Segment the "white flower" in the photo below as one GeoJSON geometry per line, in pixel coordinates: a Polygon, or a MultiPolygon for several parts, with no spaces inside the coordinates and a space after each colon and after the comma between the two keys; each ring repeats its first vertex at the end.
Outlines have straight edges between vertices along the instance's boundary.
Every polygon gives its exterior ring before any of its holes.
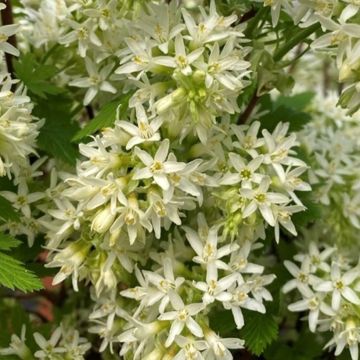
{"type": "Polygon", "coordinates": [[[203,48],[199,48],[195,50],[188,54],[187,54],[184,43],[182,35],[177,35],[175,39],[175,58],[167,57],[159,57],[155,59],[155,62],[160,65],[180,69],[181,73],[187,76],[192,73],[192,69],[190,65],[197,59],[200,57],[204,50],[203,48]]]}
{"type": "Polygon", "coordinates": [[[206,305],[213,303],[215,301],[223,302],[231,300],[232,296],[227,290],[236,282],[238,278],[238,274],[234,273],[226,276],[218,280],[217,274],[207,273],[206,282],[198,282],[194,284],[196,288],[203,292],[203,303],[206,305]]]}
{"type": "Polygon", "coordinates": [[[125,225],[126,225],[130,244],[134,243],[137,237],[144,238],[144,228],[149,232],[152,230],[151,223],[146,219],[145,214],[139,207],[139,203],[137,199],[135,194],[130,194],[127,199],[122,193],[118,193],[118,199],[121,205],[116,209],[117,216],[110,228],[110,233],[115,233],[125,225]]]}
{"type": "Polygon", "coordinates": [[[89,76],[87,77],[75,79],[69,82],[69,85],[88,89],[86,92],[83,103],[86,105],[90,104],[95,97],[99,91],[109,92],[110,93],[115,94],[117,90],[107,80],[107,79],[113,68],[113,64],[109,64],[105,66],[100,70],[96,64],[88,57],[85,57],[85,65],[89,76]]]}
{"type": "Polygon", "coordinates": [[[311,265],[311,272],[314,273],[319,269],[325,272],[330,273],[330,267],[328,263],[330,255],[333,255],[336,249],[327,245],[325,247],[322,251],[319,250],[319,246],[314,242],[310,242],[308,252],[307,254],[298,254],[294,256],[295,261],[304,262],[305,258],[309,258],[311,265]]]}
{"type": "Polygon", "coordinates": [[[251,290],[251,284],[243,283],[238,286],[234,286],[234,287],[228,290],[232,296],[231,300],[224,302],[224,309],[231,309],[237,328],[237,329],[241,329],[244,325],[244,318],[241,309],[242,308],[262,313],[266,313],[265,307],[262,303],[252,298],[248,295],[251,290]]]}
{"type": "Polygon", "coordinates": [[[320,282],[315,286],[315,290],[322,292],[332,292],[332,302],[331,302],[333,310],[339,310],[341,303],[341,298],[343,297],[351,303],[356,305],[360,305],[360,298],[356,293],[350,286],[356,279],[360,277],[360,272],[358,268],[352,269],[343,274],[342,275],[338,264],[334,262],[331,267],[331,281],[324,281],[320,282]]]}
{"type": "Polygon", "coordinates": [[[181,162],[169,161],[165,161],[168,156],[170,142],[167,138],[161,142],[161,143],[153,159],[146,151],[135,148],[135,153],[146,166],[145,168],[137,169],[133,176],[133,180],[153,178],[156,184],[158,184],[163,190],[167,190],[170,186],[170,183],[168,178],[169,174],[179,171],[185,168],[186,164],[181,162]]]}
{"type": "MultiPolygon", "coordinates": [[[[19,50],[14,47],[14,46],[7,42],[9,38],[15,34],[19,28],[19,25],[15,24],[12,24],[8,25],[0,26],[0,51],[5,52],[3,53],[8,53],[15,56],[19,56],[19,50]]],[[[6,5],[5,7],[2,9],[5,9],[6,5]]]]}
{"type": "Polygon", "coordinates": [[[287,260],[283,262],[287,269],[295,279],[288,281],[283,287],[283,292],[286,293],[296,288],[305,296],[311,296],[312,292],[310,289],[309,285],[313,286],[315,284],[320,280],[311,273],[311,266],[310,259],[306,258],[302,263],[300,268],[292,262],[287,260]]]}
{"type": "Polygon", "coordinates": [[[247,164],[240,155],[233,153],[229,153],[229,158],[230,162],[233,167],[239,173],[226,173],[221,180],[221,185],[232,185],[240,182],[242,187],[251,188],[251,182],[260,183],[263,176],[255,171],[261,166],[263,160],[263,156],[259,156],[253,159],[247,164]]]}
{"type": "Polygon", "coordinates": [[[102,44],[100,40],[96,34],[96,25],[93,20],[88,18],[85,22],[79,23],[73,20],[67,19],[67,23],[69,24],[72,29],[71,31],[63,36],[59,39],[59,43],[66,45],[76,41],[78,42],[78,49],[79,55],[83,58],[85,58],[90,45],[94,45],[100,47],[102,44]]]}
{"type": "Polygon", "coordinates": [[[31,216],[31,211],[30,204],[31,204],[45,197],[45,193],[39,192],[30,193],[26,182],[21,182],[18,187],[18,192],[14,193],[9,191],[1,191],[1,195],[12,203],[15,208],[19,210],[23,213],[25,217],[30,218],[31,216]]]}
{"type": "Polygon", "coordinates": [[[192,260],[197,263],[206,265],[209,271],[215,271],[208,268],[210,268],[227,270],[229,267],[226,263],[220,260],[223,257],[228,255],[240,247],[234,243],[225,245],[218,249],[217,247],[218,237],[218,226],[214,226],[208,230],[207,239],[200,239],[199,235],[195,231],[187,227],[183,227],[186,233],[186,237],[192,247],[196,253],[196,256],[192,260]]]}
{"type": "Polygon", "coordinates": [[[182,14],[188,31],[190,35],[189,37],[196,47],[211,42],[222,40],[227,38],[231,35],[240,36],[244,36],[239,30],[237,31],[230,27],[237,19],[237,15],[231,15],[227,17],[224,17],[217,13],[215,0],[211,0],[210,5],[209,14],[201,7],[201,15],[199,24],[198,25],[188,11],[182,8],[182,14]]]}
{"type": "Polygon", "coordinates": [[[184,303],[180,296],[174,291],[170,291],[169,294],[171,304],[175,311],[166,312],[162,314],[157,318],[160,320],[172,321],[168,337],[165,343],[165,346],[168,347],[174,342],[176,336],[180,334],[183,330],[185,326],[191,333],[197,337],[203,337],[203,331],[199,324],[192,317],[197,314],[204,309],[204,305],[201,303],[197,303],[186,305],[184,303]]]}
{"type": "Polygon", "coordinates": [[[176,343],[181,349],[176,355],[173,359],[176,360],[186,360],[190,359],[197,360],[204,360],[202,354],[200,353],[208,348],[206,341],[202,340],[196,340],[189,337],[179,335],[174,338],[176,343]]]}
{"type": "Polygon", "coordinates": [[[142,105],[136,105],[135,110],[136,110],[137,126],[127,121],[117,121],[115,125],[123,129],[132,136],[126,145],[126,149],[129,150],[136,145],[142,144],[143,143],[160,141],[160,135],[158,131],[162,125],[163,119],[159,117],[156,118],[149,123],[148,118],[142,105]]]}
{"type": "Polygon", "coordinates": [[[233,360],[233,356],[229,350],[241,349],[244,348],[244,340],[239,339],[235,338],[222,338],[214,333],[213,331],[209,330],[204,332],[205,334],[205,340],[207,341],[209,348],[207,351],[206,349],[203,355],[205,359],[226,360],[233,360]]]}
{"type": "Polygon", "coordinates": [[[251,215],[258,209],[263,217],[270,226],[275,226],[276,221],[272,204],[284,204],[290,201],[289,200],[288,197],[280,193],[268,192],[271,180],[267,177],[264,177],[256,190],[244,188],[240,188],[240,192],[245,198],[250,200],[249,204],[244,208],[243,213],[243,217],[245,218],[251,215]]]}
{"type": "Polygon", "coordinates": [[[52,334],[49,340],[47,340],[39,333],[34,333],[34,338],[41,350],[36,351],[34,355],[38,358],[41,359],[45,360],[56,356],[55,354],[59,354],[67,352],[65,348],[61,346],[57,346],[58,343],[62,335],[62,332],[61,327],[58,327],[52,334]]]}
{"type": "Polygon", "coordinates": [[[154,272],[148,271],[143,271],[144,276],[148,281],[149,285],[151,284],[155,286],[157,290],[149,292],[150,294],[148,306],[157,302],[161,300],[159,307],[159,312],[163,313],[168,304],[171,299],[171,292],[177,290],[185,280],[183,277],[174,278],[173,261],[169,258],[165,258],[163,261],[163,270],[164,276],[154,272]]]}
{"type": "Polygon", "coordinates": [[[319,322],[319,318],[320,312],[331,317],[335,316],[335,312],[328,306],[324,300],[324,296],[319,295],[312,293],[311,295],[310,293],[306,296],[303,297],[305,298],[289,305],[288,308],[290,311],[297,312],[302,312],[308,310],[309,312],[308,319],[309,327],[310,331],[315,332],[317,325],[319,322]]]}
{"type": "Polygon", "coordinates": [[[71,243],[66,247],[58,252],[53,258],[46,266],[51,268],[54,267],[61,267],[60,271],[57,274],[53,279],[53,285],[56,285],[63,281],[72,274],[72,282],[74,290],[78,292],[78,284],[77,282],[79,273],[79,269],[83,264],[89,252],[92,244],[87,241],[81,239],[71,243]]]}

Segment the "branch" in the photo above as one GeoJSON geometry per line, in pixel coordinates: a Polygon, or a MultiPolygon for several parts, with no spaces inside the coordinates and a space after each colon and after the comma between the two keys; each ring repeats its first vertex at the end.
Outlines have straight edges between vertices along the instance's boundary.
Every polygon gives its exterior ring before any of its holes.
{"type": "Polygon", "coordinates": [[[255,91],[253,95],[244,112],[239,116],[237,124],[242,124],[246,123],[247,119],[249,118],[257,103],[260,98],[257,96],[257,92],[255,91]]]}
{"type": "MultiPolygon", "coordinates": [[[[1,17],[2,25],[10,25],[14,23],[13,16],[11,0],[0,0],[0,2],[5,4],[6,8],[5,9],[1,11],[1,17]]],[[[9,53],[5,53],[5,58],[7,66],[8,71],[11,75],[13,78],[14,70],[12,60],[13,56],[9,53]]],[[[17,46],[16,37],[17,36],[13,35],[9,37],[8,42],[15,47],[17,46]]]]}

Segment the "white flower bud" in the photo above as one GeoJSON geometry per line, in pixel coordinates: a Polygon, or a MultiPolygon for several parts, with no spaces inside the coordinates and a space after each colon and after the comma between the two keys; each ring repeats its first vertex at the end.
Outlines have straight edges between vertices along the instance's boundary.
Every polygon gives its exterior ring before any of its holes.
{"type": "Polygon", "coordinates": [[[113,222],[116,215],[112,213],[109,206],[97,213],[95,217],[92,222],[91,229],[99,233],[104,233],[109,229],[113,222]]]}

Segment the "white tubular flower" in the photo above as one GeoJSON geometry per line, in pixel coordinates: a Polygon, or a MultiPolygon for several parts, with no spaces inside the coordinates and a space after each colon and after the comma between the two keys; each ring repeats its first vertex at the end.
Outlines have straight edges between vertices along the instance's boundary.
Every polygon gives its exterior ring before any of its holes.
{"type": "Polygon", "coordinates": [[[193,42],[195,46],[200,46],[207,43],[222,40],[227,38],[231,35],[240,36],[244,35],[239,31],[235,31],[229,26],[237,20],[237,15],[231,15],[227,17],[224,17],[217,13],[215,0],[211,0],[210,5],[209,14],[207,14],[205,10],[201,8],[201,16],[199,24],[197,24],[191,15],[183,7],[182,13],[188,32],[189,32],[191,41],[193,42]]]}
{"type": "Polygon", "coordinates": [[[204,336],[203,331],[199,324],[192,317],[197,314],[204,309],[204,303],[197,303],[186,305],[184,303],[180,296],[174,291],[169,292],[170,301],[174,311],[165,312],[158,317],[159,320],[167,321],[171,321],[171,325],[168,337],[165,343],[165,346],[168,347],[174,342],[176,336],[181,334],[185,326],[194,336],[202,338],[204,336]]]}
{"type": "MultiPolygon", "coordinates": [[[[48,212],[51,216],[58,220],[57,223],[58,227],[57,228],[56,235],[61,235],[66,234],[66,232],[72,228],[76,230],[80,229],[80,220],[84,214],[80,206],[76,208],[69,200],[65,199],[55,199],[54,201],[58,208],[59,209],[49,209],[48,212]]],[[[45,220],[40,222],[45,226],[50,228],[55,224],[47,224],[45,220]]]]}
{"type": "Polygon", "coordinates": [[[229,264],[228,264],[232,271],[241,273],[250,274],[260,274],[264,271],[264,267],[260,265],[249,262],[248,258],[251,251],[252,245],[249,241],[245,241],[245,242],[238,250],[232,251],[230,259],[229,264]]]}
{"type": "Polygon", "coordinates": [[[160,141],[160,133],[158,132],[163,122],[163,118],[157,117],[153,120],[150,123],[142,105],[137,105],[135,106],[137,122],[137,126],[127,121],[118,121],[114,124],[121,128],[125,131],[131,136],[130,140],[126,143],[126,149],[129,150],[135,146],[143,143],[160,141]]]}
{"type": "Polygon", "coordinates": [[[328,316],[332,317],[336,315],[335,311],[329,306],[328,306],[324,300],[324,296],[313,293],[310,296],[310,292],[309,294],[303,297],[305,298],[289,305],[288,309],[293,312],[298,312],[309,311],[308,320],[309,328],[311,332],[315,332],[317,326],[319,322],[319,318],[320,312],[328,316]]]}
{"type": "Polygon", "coordinates": [[[206,282],[198,282],[193,285],[197,288],[204,293],[202,299],[204,304],[207,305],[213,303],[214,301],[225,302],[231,300],[232,296],[227,290],[236,282],[238,278],[238,274],[234,273],[226,276],[218,280],[217,274],[213,274],[212,272],[207,272],[206,282]]]}
{"type": "Polygon", "coordinates": [[[273,206],[275,219],[276,223],[275,224],[275,239],[277,243],[279,243],[280,237],[280,225],[283,227],[293,235],[296,236],[297,234],[296,228],[291,219],[291,216],[295,213],[306,210],[305,206],[297,205],[293,205],[285,206],[281,205],[279,206],[273,206]]]}
{"type": "Polygon", "coordinates": [[[207,238],[202,240],[196,232],[190,228],[184,227],[186,233],[186,237],[197,255],[193,259],[194,262],[208,266],[225,270],[229,270],[229,266],[224,262],[220,260],[223,257],[228,255],[240,247],[234,243],[225,245],[219,249],[217,248],[218,238],[218,228],[219,227],[215,226],[210,228],[207,235],[207,238]]]}
{"type": "Polygon", "coordinates": [[[89,252],[92,244],[87,241],[81,239],[77,241],[72,243],[65,248],[59,251],[53,258],[46,266],[51,268],[54,267],[61,267],[60,271],[57,274],[53,279],[53,285],[57,285],[63,281],[72,274],[72,284],[75,291],[78,291],[78,282],[79,269],[84,262],[89,252]]]}
{"type": "Polygon", "coordinates": [[[235,338],[222,338],[214,333],[213,331],[209,330],[205,330],[204,333],[206,342],[207,342],[209,349],[205,350],[203,355],[205,359],[226,360],[233,360],[233,356],[229,350],[241,349],[244,348],[244,340],[239,339],[235,338]]]}
{"type": "Polygon", "coordinates": [[[243,213],[243,217],[245,218],[251,215],[258,209],[265,220],[270,226],[275,226],[276,221],[274,211],[271,206],[274,204],[284,204],[289,202],[289,198],[283,194],[271,192],[268,192],[271,180],[267,177],[264,177],[256,190],[243,188],[240,189],[240,193],[247,199],[250,200],[249,204],[244,208],[243,213]]]}
{"type": "Polygon", "coordinates": [[[177,35],[175,39],[175,54],[174,58],[168,57],[158,57],[155,61],[157,64],[173,68],[179,69],[182,74],[187,76],[191,75],[192,71],[191,64],[201,56],[204,50],[203,48],[199,48],[195,50],[188,54],[187,55],[182,35],[177,35]]]}
{"type": "Polygon", "coordinates": [[[350,319],[346,320],[344,328],[334,334],[333,338],[326,344],[325,348],[335,346],[335,356],[339,356],[347,345],[350,351],[350,355],[352,360],[358,360],[359,356],[360,331],[360,327],[358,323],[356,323],[353,318],[348,318],[350,319]]]}
{"type": "Polygon", "coordinates": [[[183,277],[179,277],[175,278],[173,268],[173,261],[169,258],[165,258],[163,261],[163,270],[164,276],[154,272],[147,271],[143,271],[144,276],[148,280],[148,284],[154,285],[156,289],[152,290],[150,294],[148,306],[160,301],[159,308],[159,312],[162,313],[164,312],[171,299],[171,291],[177,291],[178,289],[185,280],[183,277]]]}
{"type": "Polygon", "coordinates": [[[233,288],[228,290],[232,296],[231,300],[227,301],[223,303],[225,309],[231,309],[237,329],[241,329],[244,325],[244,318],[242,313],[241,308],[244,308],[252,311],[256,311],[262,313],[266,313],[265,307],[262,303],[248,296],[251,290],[251,285],[249,284],[243,283],[238,286],[234,286],[233,288]]]}
{"type": "Polygon", "coordinates": [[[210,88],[215,80],[216,80],[226,88],[232,91],[237,91],[245,86],[240,79],[249,73],[249,71],[245,71],[250,67],[250,63],[241,59],[241,57],[234,52],[234,40],[230,39],[226,43],[220,53],[219,43],[215,43],[212,48],[207,63],[200,61],[195,62],[194,66],[206,73],[205,84],[207,88],[210,88]]]}
{"type": "Polygon", "coordinates": [[[303,295],[311,297],[312,293],[309,286],[313,286],[319,282],[319,279],[311,273],[311,266],[310,261],[307,257],[302,263],[300,268],[292,262],[287,260],[283,263],[287,269],[295,279],[291,280],[284,285],[282,290],[285,294],[297,288],[303,295]]]}
{"type": "Polygon", "coordinates": [[[90,45],[94,45],[100,47],[102,44],[100,40],[96,34],[96,26],[95,22],[91,19],[87,19],[85,22],[81,23],[68,19],[67,18],[67,22],[73,30],[63,36],[59,39],[59,43],[62,44],[67,45],[73,42],[78,42],[78,47],[79,55],[83,58],[85,58],[90,45]]]}
{"type": "Polygon", "coordinates": [[[170,4],[164,4],[150,3],[147,10],[150,12],[150,16],[146,13],[141,15],[141,20],[135,25],[141,30],[145,31],[151,38],[155,40],[158,47],[162,53],[167,54],[169,49],[169,42],[177,35],[185,29],[185,25],[180,23],[173,25],[179,21],[179,15],[175,2],[170,2],[170,4]]]}
{"type": "Polygon", "coordinates": [[[273,132],[271,135],[265,128],[262,132],[268,152],[264,156],[264,163],[269,164],[273,167],[281,181],[284,182],[286,177],[284,169],[282,165],[302,167],[306,168],[306,164],[301,160],[291,156],[289,156],[290,149],[297,144],[296,135],[293,133],[287,137],[284,136],[287,132],[289,125],[280,123],[273,132]]]}
{"type": "Polygon", "coordinates": [[[174,338],[176,343],[181,349],[176,355],[173,359],[176,360],[186,360],[190,359],[199,360],[203,360],[202,352],[208,348],[208,343],[204,340],[197,340],[193,339],[188,336],[186,337],[179,335],[174,338]]]}
{"type": "Polygon", "coordinates": [[[158,184],[163,190],[167,190],[170,186],[169,178],[169,174],[179,171],[183,170],[187,164],[180,162],[170,161],[166,161],[168,155],[170,143],[168,139],[163,140],[153,158],[146,152],[135,147],[135,153],[146,166],[145,168],[137,169],[134,174],[133,179],[135,180],[153,178],[156,184],[158,184]]]}
{"type": "MultiPolygon", "coordinates": [[[[8,25],[0,26],[0,51],[6,53],[10,54],[14,56],[19,56],[19,50],[14,47],[14,46],[7,42],[9,38],[10,37],[14,35],[18,31],[19,27],[19,25],[15,24],[10,24],[12,25],[8,25]]],[[[6,4],[0,4],[5,6],[0,7],[0,11],[6,8],[6,4]]]]}
{"type": "Polygon", "coordinates": [[[32,356],[31,350],[27,347],[25,343],[26,341],[26,326],[22,325],[21,329],[21,333],[20,337],[15,334],[11,334],[11,340],[8,348],[0,348],[0,355],[8,356],[11,355],[17,355],[20,359],[24,359],[31,358],[32,356]]]}
{"type": "Polygon", "coordinates": [[[245,151],[250,154],[255,159],[258,155],[257,149],[264,145],[264,139],[258,138],[258,134],[260,127],[260,122],[254,121],[250,126],[246,125],[240,125],[242,126],[232,124],[231,129],[235,135],[237,139],[233,144],[234,148],[239,148],[245,151]]]}
{"type": "Polygon", "coordinates": [[[68,85],[83,88],[87,88],[83,103],[87,105],[91,103],[98,93],[100,91],[107,92],[115,94],[117,90],[107,80],[107,79],[113,68],[113,64],[109,64],[100,69],[98,67],[88,56],[85,60],[85,65],[89,76],[87,77],[75,79],[71,81],[68,85]]]}
{"type": "Polygon", "coordinates": [[[135,194],[132,194],[127,198],[119,193],[118,195],[118,199],[121,205],[116,211],[118,215],[116,219],[113,223],[110,228],[110,232],[114,233],[126,225],[130,244],[134,243],[137,237],[143,237],[144,228],[149,232],[152,230],[151,223],[146,219],[145,214],[139,207],[139,204],[135,194]]]}
{"type": "Polygon", "coordinates": [[[233,153],[229,153],[229,158],[230,162],[233,167],[238,173],[226,173],[221,180],[221,185],[231,185],[241,183],[241,186],[247,188],[252,188],[252,182],[259,183],[262,181],[263,175],[255,172],[261,165],[263,161],[263,156],[259,156],[255,158],[246,164],[242,157],[237,154],[233,153]]]}
{"type": "Polygon", "coordinates": [[[12,203],[15,208],[19,210],[23,213],[25,217],[30,218],[31,216],[31,210],[30,205],[35,202],[45,197],[45,193],[39,192],[30,193],[26,182],[21,182],[18,187],[18,192],[14,193],[9,191],[1,191],[1,195],[12,203]]]}
{"type": "Polygon", "coordinates": [[[154,69],[157,65],[152,55],[152,50],[153,44],[149,41],[145,40],[140,42],[130,38],[126,38],[125,41],[128,47],[130,54],[124,57],[120,62],[120,67],[115,70],[115,74],[126,75],[134,73],[138,73],[137,78],[138,79],[145,73],[154,69]]]}
{"type": "Polygon", "coordinates": [[[42,334],[38,333],[34,333],[34,338],[37,344],[41,350],[36,351],[34,355],[37,358],[44,360],[58,356],[55,354],[61,354],[66,353],[66,349],[62,346],[58,346],[59,341],[62,335],[62,330],[59,326],[52,334],[49,340],[46,340],[42,334]]]}
{"type": "Polygon", "coordinates": [[[328,264],[330,256],[333,255],[336,250],[334,247],[326,246],[324,248],[321,252],[319,247],[316,243],[312,242],[309,245],[308,254],[298,254],[294,256],[295,261],[303,262],[306,258],[310,258],[311,268],[311,273],[315,273],[318,269],[330,274],[330,265],[328,264]]]}
{"type": "Polygon", "coordinates": [[[177,225],[181,225],[181,220],[179,214],[179,209],[185,204],[181,201],[171,200],[161,196],[155,191],[149,191],[149,198],[150,206],[146,211],[145,215],[151,222],[156,238],[160,239],[161,235],[161,228],[163,227],[167,228],[170,222],[171,222],[177,225]]]}
{"type": "Polygon", "coordinates": [[[358,268],[353,269],[346,272],[347,273],[342,274],[338,264],[334,262],[331,267],[331,281],[322,281],[315,285],[315,290],[322,292],[332,292],[332,300],[331,305],[334,310],[339,310],[341,303],[341,298],[343,297],[351,303],[356,305],[360,305],[360,298],[356,293],[350,286],[354,281],[360,277],[360,272],[358,268]]]}

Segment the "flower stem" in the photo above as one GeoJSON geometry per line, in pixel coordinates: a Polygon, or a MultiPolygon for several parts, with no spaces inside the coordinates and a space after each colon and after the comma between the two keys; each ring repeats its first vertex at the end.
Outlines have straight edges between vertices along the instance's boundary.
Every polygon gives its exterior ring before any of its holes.
{"type": "Polygon", "coordinates": [[[275,52],[273,57],[274,61],[279,61],[290,51],[296,46],[317,30],[321,28],[319,23],[315,23],[309,27],[304,29],[300,31],[291,39],[282,46],[275,52]]]}

